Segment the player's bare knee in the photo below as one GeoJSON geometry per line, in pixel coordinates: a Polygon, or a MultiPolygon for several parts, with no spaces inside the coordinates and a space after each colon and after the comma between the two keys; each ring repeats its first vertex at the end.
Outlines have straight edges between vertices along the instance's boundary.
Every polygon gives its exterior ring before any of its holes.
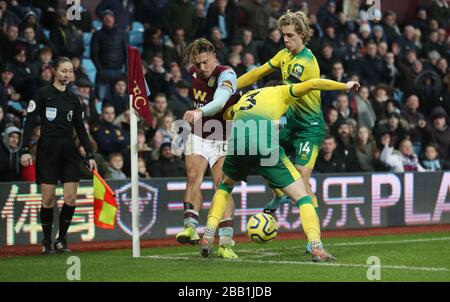
{"type": "Polygon", "coordinates": [[[55,195],[49,195],[45,196],[42,196],[42,206],[45,208],[50,208],[54,207],[55,203],[55,195]]]}
{"type": "Polygon", "coordinates": [[[70,206],[75,206],[76,204],[76,195],[74,195],[70,194],[70,195],[64,197],[64,203],[70,206]]]}
{"type": "Polygon", "coordinates": [[[187,171],[187,185],[190,186],[195,186],[201,184],[203,176],[203,174],[199,173],[194,169],[187,171]]]}

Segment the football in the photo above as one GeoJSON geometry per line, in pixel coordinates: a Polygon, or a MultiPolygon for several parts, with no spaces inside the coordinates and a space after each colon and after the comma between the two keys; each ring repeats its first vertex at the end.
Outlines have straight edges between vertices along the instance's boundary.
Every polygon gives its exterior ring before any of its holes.
{"type": "Polygon", "coordinates": [[[264,213],[259,213],[254,215],[248,220],[247,225],[247,234],[250,239],[255,242],[260,243],[265,243],[273,240],[277,236],[277,232],[278,226],[276,221],[274,217],[268,214],[264,213]]]}

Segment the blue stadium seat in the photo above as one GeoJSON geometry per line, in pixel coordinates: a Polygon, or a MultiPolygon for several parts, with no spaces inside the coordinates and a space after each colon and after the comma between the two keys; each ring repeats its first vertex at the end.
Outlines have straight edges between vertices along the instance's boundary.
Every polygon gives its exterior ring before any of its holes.
{"type": "Polygon", "coordinates": [[[85,46],[91,45],[90,44],[92,36],[92,33],[90,32],[87,32],[83,33],[83,42],[85,46]]]}
{"type": "Polygon", "coordinates": [[[96,68],[92,61],[92,60],[84,58],[82,61],[82,65],[84,68],[84,69],[88,75],[90,80],[93,82],[91,83],[95,83],[96,72],[96,68]]]}
{"type": "Polygon", "coordinates": [[[142,46],[143,44],[143,33],[134,31],[130,31],[129,34],[129,42],[131,46],[136,46],[134,47],[142,46]]]}
{"type": "Polygon", "coordinates": [[[103,25],[101,21],[97,20],[93,20],[92,25],[92,26],[95,30],[99,30],[101,29],[103,25]]]}
{"type": "Polygon", "coordinates": [[[49,39],[50,33],[50,31],[46,29],[44,29],[44,34],[47,38],[48,39],[49,39]]]}
{"type": "Polygon", "coordinates": [[[134,31],[143,33],[145,30],[145,28],[143,24],[137,21],[133,21],[135,22],[132,22],[132,27],[130,31],[134,31]]]}
{"type": "Polygon", "coordinates": [[[90,59],[90,45],[86,45],[84,46],[85,48],[83,54],[83,58],[90,59]]]}

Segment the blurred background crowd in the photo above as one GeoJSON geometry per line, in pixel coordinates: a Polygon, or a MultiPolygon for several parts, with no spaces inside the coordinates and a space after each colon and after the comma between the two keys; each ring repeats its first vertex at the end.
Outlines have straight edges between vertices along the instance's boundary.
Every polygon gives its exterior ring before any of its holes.
{"type": "MultiPolygon", "coordinates": [[[[22,129],[28,103],[39,88],[52,82],[51,63],[59,56],[67,56],[73,61],[74,77],[69,89],[79,96],[84,109],[86,126],[93,144],[99,171],[106,179],[124,179],[130,176],[129,143],[130,117],[126,75],[127,45],[137,46],[141,54],[145,78],[152,93],[150,97],[154,122],[152,126],[140,122],[138,131],[139,173],[141,178],[185,176],[183,157],[174,155],[171,148],[172,123],[193,107],[189,95],[190,79],[182,59],[185,47],[195,38],[206,37],[216,46],[218,62],[233,68],[238,76],[266,62],[284,47],[281,33],[276,25],[277,18],[288,9],[304,11],[308,16],[314,35],[308,46],[318,59],[322,77],[339,81],[357,80],[363,85],[358,93],[322,92],[322,107],[329,131],[316,162],[315,172],[434,171],[450,169],[450,130],[448,126],[450,110],[449,38],[450,1],[443,0],[423,1],[403,1],[406,7],[397,4],[397,10],[385,9],[381,0],[381,10],[374,10],[362,0],[297,1],[293,0],[97,0],[81,6],[80,20],[69,21],[65,0],[0,1],[0,130],[3,139],[0,145],[0,181],[35,180],[34,166],[20,167],[19,157],[22,129]],[[413,13],[398,20],[399,10],[411,9],[412,3],[413,13]]],[[[282,76],[276,72],[248,89],[252,89],[282,76]]],[[[40,133],[38,126],[33,133],[33,143],[37,143],[40,133]]],[[[91,177],[85,168],[81,167],[86,178],[91,177]]]]}

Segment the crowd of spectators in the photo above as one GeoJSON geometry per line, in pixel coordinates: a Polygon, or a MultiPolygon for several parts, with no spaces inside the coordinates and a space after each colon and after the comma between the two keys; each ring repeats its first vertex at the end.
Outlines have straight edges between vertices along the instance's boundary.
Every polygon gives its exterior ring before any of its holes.
{"type": "MultiPolygon", "coordinates": [[[[308,1],[282,0],[102,0],[92,12],[81,6],[81,20],[69,21],[65,7],[58,7],[58,1],[4,1],[0,0],[0,129],[2,136],[0,148],[0,181],[33,180],[34,174],[18,164],[23,122],[29,101],[37,90],[52,81],[52,62],[59,56],[68,56],[74,64],[74,79],[69,89],[79,96],[84,109],[86,125],[95,150],[100,173],[107,178],[122,179],[130,175],[129,141],[130,117],[126,75],[127,45],[137,45],[141,53],[145,78],[152,93],[150,97],[154,122],[151,126],[139,121],[138,145],[140,178],[185,176],[183,157],[174,154],[170,147],[173,136],[171,124],[193,106],[189,97],[190,81],[186,66],[182,61],[184,49],[193,38],[206,37],[216,46],[218,62],[232,67],[238,76],[266,62],[284,47],[281,33],[276,26],[276,20],[287,9],[305,11],[315,34],[308,45],[318,59],[322,77],[340,81],[357,80],[363,85],[357,93],[322,92],[322,107],[329,131],[316,163],[315,172],[408,171],[438,171],[450,168],[450,129],[448,125],[450,110],[450,78],[448,62],[450,58],[449,5],[446,0],[434,0],[418,8],[414,18],[398,25],[396,12],[390,11],[374,12],[382,20],[370,20],[365,1],[327,0],[318,11],[309,11],[308,1]],[[135,26],[141,26],[140,37],[136,40],[135,26]]],[[[247,90],[282,76],[276,72],[247,90]]],[[[32,136],[35,145],[40,133],[37,127],[32,136]]]]}

